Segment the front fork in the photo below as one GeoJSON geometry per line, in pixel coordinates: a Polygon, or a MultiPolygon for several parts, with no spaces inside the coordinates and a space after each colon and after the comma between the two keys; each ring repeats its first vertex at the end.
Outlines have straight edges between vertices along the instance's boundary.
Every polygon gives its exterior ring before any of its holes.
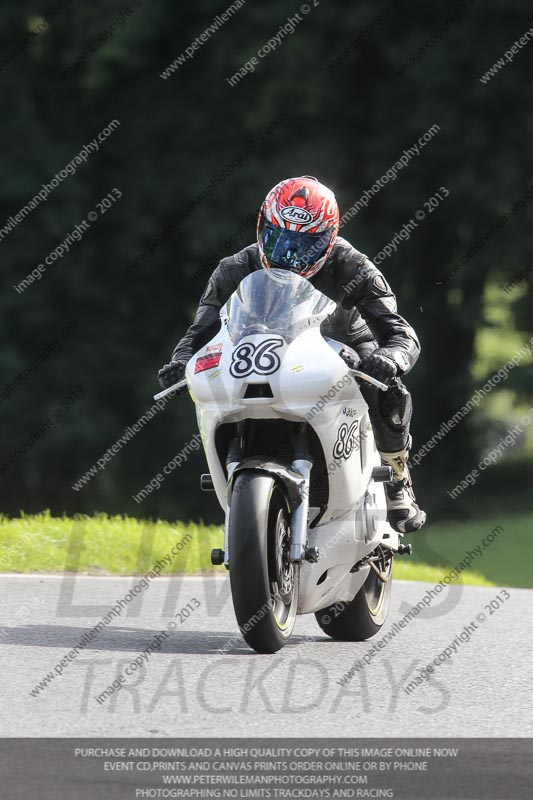
{"type": "Polygon", "coordinates": [[[318,549],[314,548],[311,554],[307,547],[308,521],[310,486],[310,476],[313,464],[309,451],[308,432],[306,424],[302,423],[296,436],[295,449],[295,458],[291,465],[292,469],[303,477],[299,487],[300,503],[293,512],[291,516],[290,559],[295,564],[307,559],[317,561],[319,556],[318,549]]]}
{"type": "Polygon", "coordinates": [[[303,480],[300,486],[300,503],[291,516],[290,559],[293,562],[300,563],[306,556],[306,552],[308,525],[309,495],[310,487],[310,475],[313,464],[311,460],[304,458],[298,458],[293,461],[291,466],[293,470],[302,475],[303,480]]]}
{"type": "MultiPolygon", "coordinates": [[[[319,556],[318,548],[307,548],[308,519],[310,486],[310,476],[313,464],[308,452],[307,434],[306,425],[302,424],[296,440],[296,457],[291,464],[291,469],[303,478],[298,485],[300,502],[291,515],[290,561],[299,564],[302,560],[317,561],[319,556]]],[[[227,478],[228,486],[231,483],[235,469],[239,466],[241,459],[241,450],[239,437],[235,437],[231,443],[226,460],[227,478]]],[[[229,500],[226,506],[224,537],[224,564],[229,570],[229,529],[230,507],[229,500]]]]}

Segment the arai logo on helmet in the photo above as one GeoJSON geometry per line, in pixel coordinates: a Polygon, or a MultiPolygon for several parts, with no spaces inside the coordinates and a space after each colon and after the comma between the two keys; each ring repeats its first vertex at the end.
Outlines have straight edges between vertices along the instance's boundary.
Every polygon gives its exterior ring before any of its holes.
{"type": "Polygon", "coordinates": [[[288,206],[280,210],[280,215],[287,222],[295,224],[305,224],[310,222],[313,220],[313,216],[305,209],[295,206],[288,206]]]}

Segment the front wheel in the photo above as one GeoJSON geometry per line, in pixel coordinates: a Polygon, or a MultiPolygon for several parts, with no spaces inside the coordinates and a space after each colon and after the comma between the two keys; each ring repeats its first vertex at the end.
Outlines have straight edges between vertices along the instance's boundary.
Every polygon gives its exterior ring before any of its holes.
{"type": "Polygon", "coordinates": [[[378,633],[385,622],[389,608],[392,584],[392,559],[380,546],[374,555],[380,556],[376,562],[376,569],[371,568],[365,581],[351,602],[338,602],[315,613],[316,620],[323,631],[334,639],[342,641],[362,641],[370,638],[378,633]]]}
{"type": "Polygon", "coordinates": [[[252,471],[243,471],[238,474],[234,482],[230,506],[229,541],[230,581],[234,609],[239,627],[247,644],[259,653],[274,653],[281,649],[289,639],[295,624],[298,596],[298,567],[290,559],[290,516],[283,490],[279,483],[269,474],[252,471]]]}

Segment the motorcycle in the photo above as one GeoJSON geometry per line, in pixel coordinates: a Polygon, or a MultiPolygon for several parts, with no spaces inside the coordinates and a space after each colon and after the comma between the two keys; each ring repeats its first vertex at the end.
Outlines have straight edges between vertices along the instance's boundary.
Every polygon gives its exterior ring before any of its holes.
{"type": "Polygon", "coordinates": [[[336,640],[361,641],[376,635],[385,622],[390,602],[393,556],[412,552],[388,523],[383,483],[392,479],[391,467],[381,465],[366,405],[357,382],[361,379],[386,392],[387,386],[356,369],[360,359],[353,349],[322,334],[321,326],[334,311],[337,305],[296,273],[276,269],[261,269],[245,277],[220,312],[221,330],[188,361],[184,380],[156,395],[156,399],[189,390],[196,406],[198,424],[210,472],[201,476],[201,489],[215,492],[225,514],[223,547],[212,550],[211,562],[228,568],[235,616],[246,643],[258,653],[275,653],[289,641],[297,615],[314,613],[321,630],[336,640]]]}

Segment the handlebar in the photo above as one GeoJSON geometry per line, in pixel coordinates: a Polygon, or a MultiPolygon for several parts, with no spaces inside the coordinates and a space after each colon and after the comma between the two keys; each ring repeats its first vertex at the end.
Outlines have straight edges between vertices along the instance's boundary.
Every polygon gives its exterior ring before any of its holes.
{"type": "Polygon", "coordinates": [[[339,347],[338,354],[349,369],[351,375],[355,378],[363,380],[369,383],[383,391],[387,391],[389,387],[385,384],[374,378],[366,373],[355,368],[362,362],[360,356],[350,347],[340,343],[336,343],[339,347]]]}
{"type": "Polygon", "coordinates": [[[369,375],[365,373],[355,369],[350,369],[350,373],[356,378],[361,379],[375,386],[383,391],[387,391],[389,387],[387,384],[383,383],[369,375]]]}
{"type": "MultiPolygon", "coordinates": [[[[187,389],[187,383],[186,379],[182,379],[182,380],[156,394],[153,399],[157,401],[174,393],[177,395],[184,393],[187,389]]],[[[354,377],[365,381],[373,385],[383,391],[387,391],[389,387],[385,384],[363,372],[355,369],[350,369],[350,373],[354,377]]]]}
{"type": "Polygon", "coordinates": [[[182,379],[177,383],[163,390],[154,396],[153,399],[157,401],[169,395],[174,393],[177,395],[184,393],[187,388],[187,383],[186,379],[182,379]]]}

